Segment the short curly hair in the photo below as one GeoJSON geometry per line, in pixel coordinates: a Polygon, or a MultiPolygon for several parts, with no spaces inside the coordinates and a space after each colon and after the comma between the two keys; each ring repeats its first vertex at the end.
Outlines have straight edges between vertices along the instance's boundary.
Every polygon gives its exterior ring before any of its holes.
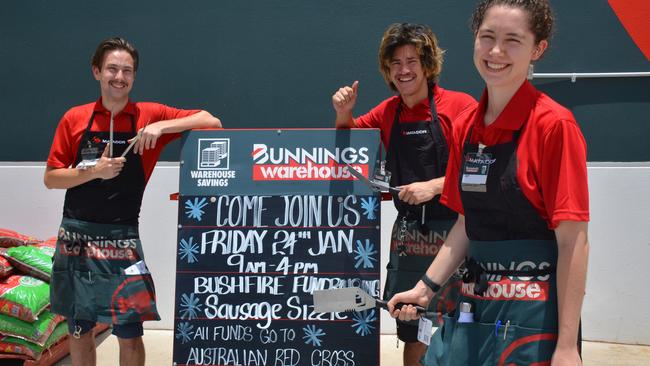
{"type": "Polygon", "coordinates": [[[379,70],[386,82],[392,90],[398,91],[390,77],[390,63],[396,49],[401,46],[408,45],[414,45],[418,54],[427,81],[430,86],[437,82],[442,69],[444,51],[438,46],[438,42],[436,36],[428,26],[419,24],[401,23],[394,23],[389,26],[383,34],[378,54],[379,70]]]}
{"type": "Polygon", "coordinates": [[[503,6],[522,9],[529,14],[529,26],[531,31],[535,36],[535,44],[543,40],[549,40],[553,33],[554,21],[554,15],[552,9],[548,0],[481,0],[477,5],[472,16],[471,27],[474,34],[476,35],[480,26],[484,19],[487,10],[494,6],[503,6]]]}

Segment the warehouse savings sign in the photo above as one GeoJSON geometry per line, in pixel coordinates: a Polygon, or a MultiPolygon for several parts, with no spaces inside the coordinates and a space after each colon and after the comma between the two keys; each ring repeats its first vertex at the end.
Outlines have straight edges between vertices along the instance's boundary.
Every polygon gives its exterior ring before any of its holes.
{"type": "Polygon", "coordinates": [[[379,296],[379,197],[351,177],[344,167],[346,163],[367,175],[378,156],[379,131],[359,130],[354,131],[314,130],[271,131],[249,130],[245,131],[191,131],[185,138],[182,151],[174,338],[174,362],[179,365],[375,365],[379,363],[379,315],[377,310],[320,314],[313,311],[313,290],[357,286],[379,296]],[[213,185],[210,180],[225,180],[213,185]]]}

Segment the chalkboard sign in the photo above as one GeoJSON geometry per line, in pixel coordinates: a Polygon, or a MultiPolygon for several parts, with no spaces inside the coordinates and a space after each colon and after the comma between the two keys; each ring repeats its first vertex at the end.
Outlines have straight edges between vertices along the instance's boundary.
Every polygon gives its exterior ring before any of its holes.
{"type": "Polygon", "coordinates": [[[379,156],[379,135],[377,130],[328,130],[283,130],[193,131],[185,136],[182,149],[173,361],[177,365],[379,365],[379,310],[372,309],[360,312],[314,313],[312,294],[314,290],[357,286],[379,297],[380,220],[378,195],[354,179],[344,168],[346,163],[368,175],[379,156]]]}

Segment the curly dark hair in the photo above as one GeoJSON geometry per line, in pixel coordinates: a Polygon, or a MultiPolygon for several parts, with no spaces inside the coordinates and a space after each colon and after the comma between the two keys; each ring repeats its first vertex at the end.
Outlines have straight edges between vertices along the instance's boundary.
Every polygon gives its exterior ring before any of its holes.
{"type": "Polygon", "coordinates": [[[397,91],[396,87],[390,78],[390,63],[396,49],[401,46],[408,45],[414,45],[418,54],[427,82],[431,86],[436,82],[442,69],[444,51],[438,47],[438,42],[436,37],[430,28],[426,25],[405,23],[394,23],[387,28],[382,37],[378,54],[379,69],[386,82],[392,90],[397,91]]]}
{"type": "Polygon", "coordinates": [[[477,5],[472,16],[471,24],[472,32],[476,35],[488,9],[499,5],[509,7],[522,9],[529,14],[529,24],[531,32],[535,35],[535,44],[543,40],[549,40],[553,31],[554,19],[554,15],[548,0],[481,0],[477,5]]]}
{"type": "Polygon", "coordinates": [[[94,53],[91,60],[91,66],[97,67],[100,71],[104,60],[104,57],[107,51],[119,50],[123,50],[129,53],[133,59],[134,63],[134,71],[138,70],[139,56],[138,51],[127,41],[120,37],[114,37],[105,40],[100,43],[94,53]]]}

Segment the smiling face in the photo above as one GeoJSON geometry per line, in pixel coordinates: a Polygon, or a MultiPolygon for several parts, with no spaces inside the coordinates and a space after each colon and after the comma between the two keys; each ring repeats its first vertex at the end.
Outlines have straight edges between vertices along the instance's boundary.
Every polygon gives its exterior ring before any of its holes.
{"type": "Polygon", "coordinates": [[[418,53],[414,45],[404,45],[395,49],[389,64],[389,69],[390,79],[406,104],[410,106],[427,97],[428,93],[427,86],[427,82],[418,53]]]}
{"type": "Polygon", "coordinates": [[[489,88],[517,88],[523,83],[527,76],[530,63],[539,59],[547,47],[547,40],[542,40],[537,43],[534,35],[530,28],[529,14],[523,9],[501,5],[495,5],[488,9],[482,22],[478,28],[475,36],[474,55],[474,63],[479,73],[489,88]]]}
{"type": "Polygon", "coordinates": [[[128,100],[128,96],[132,88],[135,77],[135,72],[134,61],[131,55],[125,50],[117,49],[118,50],[106,51],[101,69],[95,66],[91,67],[95,78],[100,84],[101,93],[102,97],[105,102],[122,102],[128,100]]]}

